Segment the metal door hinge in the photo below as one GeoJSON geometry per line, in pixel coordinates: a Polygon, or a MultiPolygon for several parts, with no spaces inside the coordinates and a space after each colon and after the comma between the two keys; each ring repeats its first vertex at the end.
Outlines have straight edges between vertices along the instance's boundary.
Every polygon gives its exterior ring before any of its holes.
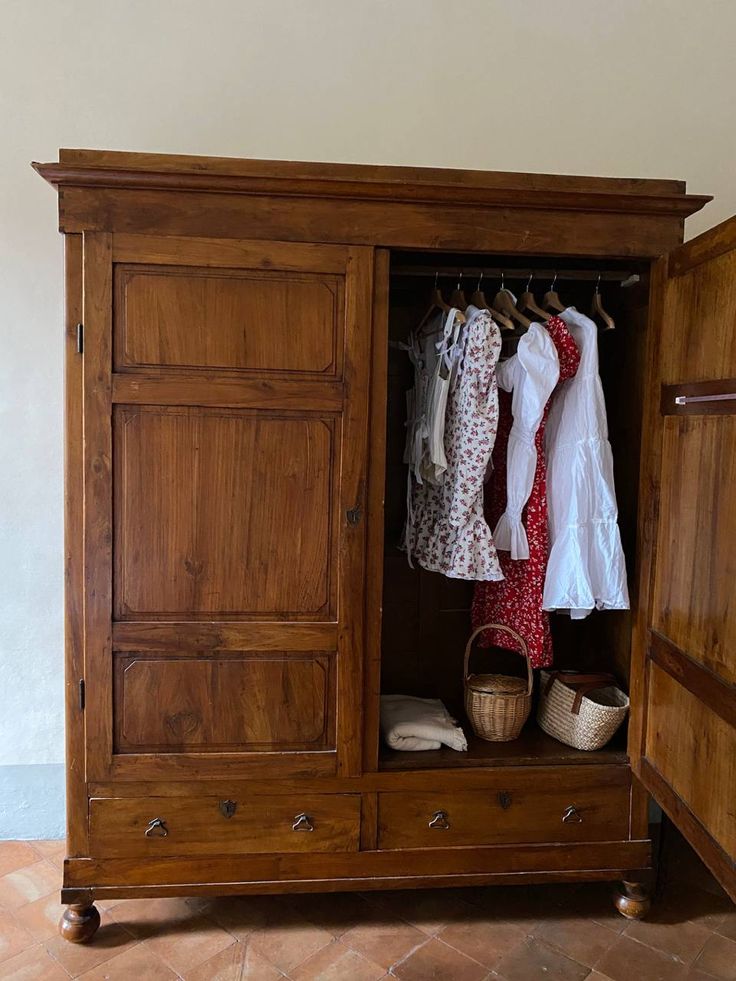
{"type": "Polygon", "coordinates": [[[78,354],[82,354],[84,349],[84,326],[81,322],[76,325],[76,350],[78,354]]]}
{"type": "Polygon", "coordinates": [[[82,712],[85,708],[85,683],[84,679],[80,679],[78,688],[79,692],[79,707],[82,712]]]}

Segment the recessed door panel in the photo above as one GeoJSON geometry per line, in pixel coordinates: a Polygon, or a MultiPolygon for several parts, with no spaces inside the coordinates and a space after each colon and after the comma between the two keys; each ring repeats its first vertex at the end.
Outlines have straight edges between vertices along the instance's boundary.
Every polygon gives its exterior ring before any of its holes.
{"type": "Polygon", "coordinates": [[[335,617],[332,483],[337,479],[335,453],[337,421],[334,417],[191,407],[124,406],[116,410],[114,431],[115,483],[115,612],[118,619],[278,618],[323,620],[335,617]]]}
{"type": "Polygon", "coordinates": [[[342,278],[329,274],[268,271],[253,269],[204,269],[195,267],[120,264],[116,266],[114,283],[115,305],[115,365],[118,370],[153,368],[217,369],[232,371],[306,373],[334,376],[340,372],[344,311],[342,278]]]}
{"type": "Polygon", "coordinates": [[[135,655],[116,656],[115,701],[116,752],[220,752],[240,749],[257,750],[334,749],[334,727],[333,656],[296,653],[215,655],[206,657],[135,655]]]}

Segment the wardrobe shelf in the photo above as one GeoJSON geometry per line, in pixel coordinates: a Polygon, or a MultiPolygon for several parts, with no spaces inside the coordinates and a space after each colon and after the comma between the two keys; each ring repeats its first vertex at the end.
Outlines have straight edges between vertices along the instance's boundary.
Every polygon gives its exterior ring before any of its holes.
{"type": "Polygon", "coordinates": [[[465,729],[468,740],[468,751],[463,753],[444,747],[439,750],[413,752],[395,751],[382,744],[379,759],[379,769],[395,771],[422,769],[445,769],[477,767],[566,765],[575,764],[626,764],[628,760],[625,744],[625,726],[609,745],[596,752],[587,752],[568,747],[549,736],[530,722],[517,740],[509,742],[488,742],[470,734],[467,725],[465,729]]]}

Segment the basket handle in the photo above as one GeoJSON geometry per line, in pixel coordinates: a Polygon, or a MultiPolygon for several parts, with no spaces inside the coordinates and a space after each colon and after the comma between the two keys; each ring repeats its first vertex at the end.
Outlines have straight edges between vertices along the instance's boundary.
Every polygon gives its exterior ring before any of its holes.
{"type": "Polygon", "coordinates": [[[544,695],[548,694],[555,680],[558,680],[572,689],[575,693],[572,709],[574,716],[579,714],[583,698],[588,692],[605,687],[618,684],[616,678],[610,673],[581,674],[558,671],[551,672],[544,690],[544,695]]]}
{"type": "Polygon", "coordinates": [[[512,651],[525,659],[527,667],[528,679],[527,694],[531,695],[533,688],[533,670],[528,653],[528,646],[522,637],[514,630],[502,624],[492,623],[488,623],[477,628],[471,635],[465,647],[463,675],[464,683],[468,680],[469,676],[468,672],[469,662],[473,642],[479,634],[489,629],[501,630],[509,634],[520,646],[521,651],[512,651]]]}

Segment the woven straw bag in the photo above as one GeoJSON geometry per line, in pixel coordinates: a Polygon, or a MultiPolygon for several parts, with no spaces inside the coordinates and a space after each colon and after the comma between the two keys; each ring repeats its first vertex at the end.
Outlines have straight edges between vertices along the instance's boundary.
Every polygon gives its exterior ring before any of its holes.
{"type": "Polygon", "coordinates": [[[464,665],[465,708],[475,734],[486,741],[511,741],[518,737],[529,716],[531,709],[533,681],[533,672],[528,656],[528,648],[522,637],[511,629],[499,624],[492,623],[481,626],[472,633],[465,648],[464,665]],[[473,642],[478,635],[488,629],[502,630],[512,636],[519,646],[527,665],[527,679],[499,674],[469,674],[469,661],[473,642]]]}
{"type": "Polygon", "coordinates": [[[623,722],[629,709],[629,698],[617,685],[615,678],[609,674],[583,674],[542,671],[540,699],[537,714],[538,724],[545,732],[565,744],[580,750],[592,751],[600,749],[608,743],[623,722]]]}

